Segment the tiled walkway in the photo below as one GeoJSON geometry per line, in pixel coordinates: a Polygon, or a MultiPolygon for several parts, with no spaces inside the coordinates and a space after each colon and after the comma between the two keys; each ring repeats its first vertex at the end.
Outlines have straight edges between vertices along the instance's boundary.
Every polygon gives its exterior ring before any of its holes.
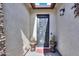
{"type": "Polygon", "coordinates": [[[46,53],[45,56],[61,56],[56,52],[54,53],[50,52],[48,53],[46,53]]]}
{"type": "Polygon", "coordinates": [[[34,51],[34,52],[29,51],[25,56],[43,56],[43,55],[34,51]]]}
{"type": "Polygon", "coordinates": [[[57,52],[55,53],[50,52],[45,54],[46,55],[38,53],[34,51],[34,52],[29,51],[25,56],[60,56],[57,52]]]}

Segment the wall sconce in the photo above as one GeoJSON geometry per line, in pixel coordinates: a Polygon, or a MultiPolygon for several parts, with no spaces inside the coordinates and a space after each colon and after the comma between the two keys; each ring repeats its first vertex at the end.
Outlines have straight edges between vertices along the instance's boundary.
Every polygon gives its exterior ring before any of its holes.
{"type": "Polygon", "coordinates": [[[63,16],[65,11],[65,8],[61,9],[60,10],[60,16],[63,16]]]}

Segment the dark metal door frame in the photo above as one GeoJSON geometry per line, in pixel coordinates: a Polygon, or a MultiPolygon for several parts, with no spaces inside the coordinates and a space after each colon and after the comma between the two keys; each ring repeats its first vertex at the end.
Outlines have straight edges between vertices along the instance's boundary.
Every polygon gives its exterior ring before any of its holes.
{"type": "MultiPolygon", "coordinates": [[[[45,35],[45,40],[44,47],[49,47],[49,14],[37,14],[37,18],[48,18],[48,22],[47,23],[45,35]]],[[[38,29],[37,28],[37,30],[38,30],[38,29]]],[[[38,38],[37,39],[38,41],[38,38]]]]}

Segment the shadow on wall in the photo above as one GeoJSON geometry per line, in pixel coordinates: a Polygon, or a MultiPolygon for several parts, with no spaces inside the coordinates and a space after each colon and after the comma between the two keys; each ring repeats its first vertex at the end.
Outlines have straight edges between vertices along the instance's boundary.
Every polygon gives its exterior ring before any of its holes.
{"type": "Polygon", "coordinates": [[[30,47],[30,42],[22,30],[20,30],[21,34],[21,36],[23,43],[23,52],[24,50],[23,56],[25,54],[30,47]]]}
{"type": "Polygon", "coordinates": [[[24,4],[20,4],[17,3],[13,4],[4,4],[5,19],[5,24],[7,35],[6,45],[7,49],[6,48],[7,52],[6,50],[7,56],[13,56],[11,55],[15,56],[20,55],[18,56],[23,55],[24,51],[22,50],[26,48],[23,47],[27,46],[26,42],[27,44],[27,39],[29,39],[29,33],[30,35],[29,30],[30,32],[29,27],[29,20],[27,19],[30,19],[29,16],[30,15],[28,11],[25,7],[24,4]],[[14,10],[15,8],[16,10],[17,11],[14,10]]]}

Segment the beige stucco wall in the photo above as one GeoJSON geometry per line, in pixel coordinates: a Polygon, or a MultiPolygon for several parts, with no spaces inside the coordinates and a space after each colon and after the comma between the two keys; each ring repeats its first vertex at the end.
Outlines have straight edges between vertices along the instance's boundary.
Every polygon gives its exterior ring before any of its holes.
{"type": "Polygon", "coordinates": [[[29,30],[29,25],[30,15],[28,10],[24,5],[24,4],[17,3],[13,3],[9,4],[11,3],[7,3],[3,5],[5,6],[4,7],[5,19],[5,24],[6,32],[7,36],[6,34],[7,41],[6,39],[7,54],[7,55],[11,56],[10,55],[12,56],[23,55],[23,53],[26,51],[23,50],[25,46],[28,46],[29,42],[28,40],[30,35],[29,30]]]}
{"type": "Polygon", "coordinates": [[[57,15],[56,20],[56,27],[57,33],[58,45],[58,49],[62,55],[68,55],[66,56],[70,55],[68,56],[76,55],[77,56],[78,55],[79,57],[79,16],[75,18],[74,17],[74,9],[71,9],[73,5],[74,4],[68,3],[64,3],[66,4],[58,4],[57,10],[57,14],[56,17],[57,15]],[[64,16],[60,16],[60,12],[58,11],[62,8],[65,8],[65,11],[64,16]]]}

